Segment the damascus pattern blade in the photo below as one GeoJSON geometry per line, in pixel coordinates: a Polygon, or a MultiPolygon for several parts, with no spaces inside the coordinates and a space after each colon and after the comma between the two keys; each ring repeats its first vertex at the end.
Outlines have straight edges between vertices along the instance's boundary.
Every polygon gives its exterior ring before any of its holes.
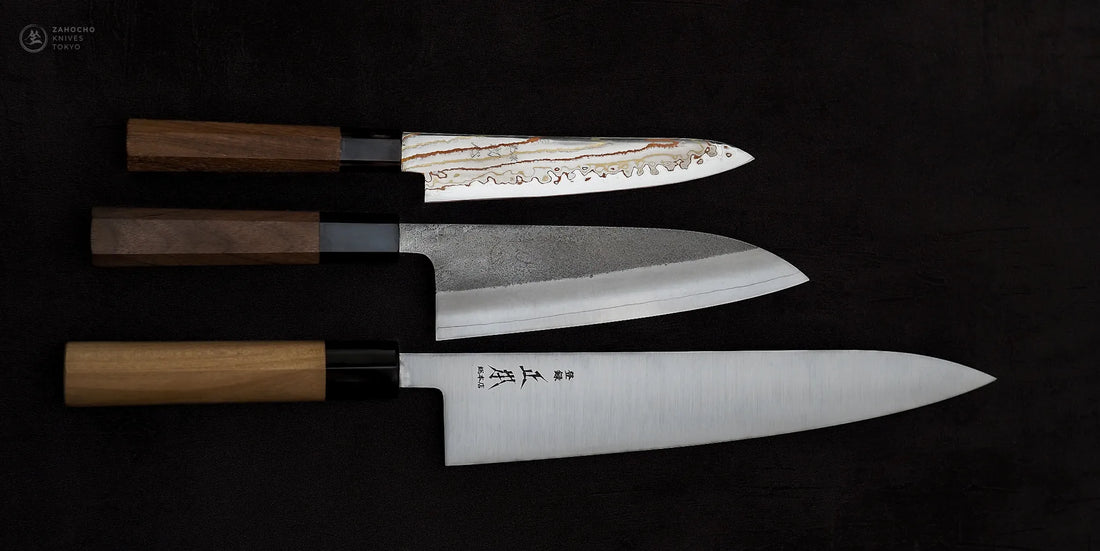
{"type": "Polygon", "coordinates": [[[455,135],[420,133],[405,133],[402,138],[401,171],[424,174],[427,202],[481,199],[532,197],[610,191],[663,185],[705,177],[738,167],[754,159],[747,152],[720,142],[698,139],[652,138],[603,138],[455,135]]]}

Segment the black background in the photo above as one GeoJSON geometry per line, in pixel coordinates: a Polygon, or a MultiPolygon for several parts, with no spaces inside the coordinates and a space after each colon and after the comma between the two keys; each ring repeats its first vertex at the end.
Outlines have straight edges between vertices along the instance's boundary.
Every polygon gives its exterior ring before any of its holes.
{"type": "Polygon", "coordinates": [[[229,548],[493,547],[698,548],[1096,549],[1100,514],[1097,254],[1098,11],[1094,2],[884,2],[556,1],[529,7],[468,2],[186,2],[154,7],[144,1],[95,1],[76,4],[5,2],[0,14],[3,316],[0,377],[0,541],[4,547],[229,548]],[[73,409],[62,407],[61,350],[71,340],[289,339],[397,339],[407,351],[529,351],[854,348],[900,350],[955,360],[1000,378],[991,386],[933,406],[850,425],[778,437],[662,451],[456,468],[442,466],[442,400],[432,391],[407,391],[391,402],[73,409]],[[634,225],[690,229],[737,237],[777,253],[803,270],[812,282],[773,295],[716,308],[609,325],[434,343],[431,266],[419,257],[362,266],[93,270],[87,247],[89,212],[94,205],[367,211],[398,214],[405,221],[634,225]],[[757,158],[742,168],[698,181],[637,191],[541,199],[425,205],[418,176],[398,174],[274,175],[127,174],[124,170],[124,120],[129,117],[319,124],[462,133],[708,137],[743,147],[757,158]],[[27,24],[95,26],[78,51],[26,53],[18,45],[19,30],[27,24]]]}

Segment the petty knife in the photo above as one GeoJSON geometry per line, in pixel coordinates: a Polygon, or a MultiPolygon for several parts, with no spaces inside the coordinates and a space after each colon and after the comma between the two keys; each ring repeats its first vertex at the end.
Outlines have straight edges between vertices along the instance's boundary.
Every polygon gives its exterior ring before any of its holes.
{"type": "Polygon", "coordinates": [[[310,212],[116,208],[94,208],[90,237],[93,263],[102,266],[269,264],[314,264],[331,261],[352,261],[385,253],[414,253],[428,256],[435,269],[436,337],[441,340],[575,326],[647,317],[713,306],[763,295],[808,281],[798,269],[768,251],[728,237],[682,230],[620,227],[381,223],[353,215],[310,212]]]}
{"type": "Polygon", "coordinates": [[[598,138],[468,135],[424,133],[378,133],[334,127],[164,120],[130,119],[127,128],[128,169],[132,171],[159,171],[320,172],[337,171],[343,167],[388,166],[423,175],[426,202],[483,199],[533,197],[631,189],[675,183],[705,177],[738,167],[752,160],[750,155],[739,149],[714,140],[671,138],[598,138]]]}
{"type": "Polygon", "coordinates": [[[70,342],[65,353],[64,393],[67,406],[91,406],[352,399],[395,395],[399,387],[439,389],[443,396],[446,465],[528,460],[676,447],[775,435],[853,422],[920,407],[976,389],[995,380],[982,372],[948,361],[913,354],[860,350],[708,352],[490,353],[399,353],[392,347],[302,341],[298,342],[70,342]]]}

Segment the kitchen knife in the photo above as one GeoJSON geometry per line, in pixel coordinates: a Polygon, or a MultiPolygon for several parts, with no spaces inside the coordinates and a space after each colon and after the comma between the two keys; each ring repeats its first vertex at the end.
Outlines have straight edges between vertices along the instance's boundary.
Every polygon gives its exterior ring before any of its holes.
{"type": "Polygon", "coordinates": [[[127,128],[128,169],[132,171],[159,171],[320,172],[337,171],[342,167],[387,166],[424,175],[426,202],[547,196],[631,189],[675,183],[700,178],[738,167],[753,159],[740,149],[712,140],[668,138],[598,138],[462,135],[419,133],[372,133],[334,127],[131,119],[127,128]]]}
{"type": "Polygon", "coordinates": [[[848,350],[808,351],[531,353],[397,353],[395,348],[303,342],[221,342],[69,342],[65,354],[64,391],[67,406],[91,406],[350,399],[396,395],[398,387],[435,388],[443,393],[446,465],[456,465],[564,457],[684,446],[782,434],[864,420],[934,403],[988,384],[994,377],[952,362],[906,353],[848,350]]]}
{"type": "Polygon", "coordinates": [[[436,294],[436,337],[441,340],[584,325],[660,315],[712,306],[759,296],[808,281],[805,275],[778,256],[735,239],[684,230],[610,227],[376,223],[352,215],[309,212],[94,208],[90,237],[93,263],[102,266],[266,264],[310,264],[361,259],[375,253],[417,253],[427,256],[434,265],[436,294]]]}

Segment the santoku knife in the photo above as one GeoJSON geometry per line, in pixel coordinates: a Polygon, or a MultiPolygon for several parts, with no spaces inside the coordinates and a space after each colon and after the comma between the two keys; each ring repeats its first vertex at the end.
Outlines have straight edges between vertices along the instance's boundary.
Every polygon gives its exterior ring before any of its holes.
{"type": "Polygon", "coordinates": [[[598,138],[462,135],[419,133],[374,133],[334,127],[131,119],[127,131],[128,169],[132,171],[337,171],[342,167],[389,166],[424,175],[426,202],[548,196],[640,188],[693,180],[732,169],[753,160],[749,153],[714,140],[667,138],[598,138]]]}
{"type": "Polygon", "coordinates": [[[718,305],[771,293],[808,281],[799,270],[772,253],[735,239],[684,230],[611,227],[377,223],[353,215],[310,212],[94,208],[90,237],[93,263],[102,266],[266,264],[315,264],[329,260],[349,261],[384,253],[417,253],[429,257],[435,269],[437,339],[450,339],[585,325],[660,315],[718,305]]]}
{"type": "Polygon", "coordinates": [[[952,362],[906,353],[844,350],[816,351],[529,353],[397,353],[394,348],[302,342],[72,342],[66,345],[64,395],[69,406],[89,406],[270,401],[303,401],[395,395],[399,387],[435,388],[443,392],[446,465],[456,465],[564,457],[684,446],[782,434],[869,419],[937,402],[993,382],[991,376],[952,362]]]}

